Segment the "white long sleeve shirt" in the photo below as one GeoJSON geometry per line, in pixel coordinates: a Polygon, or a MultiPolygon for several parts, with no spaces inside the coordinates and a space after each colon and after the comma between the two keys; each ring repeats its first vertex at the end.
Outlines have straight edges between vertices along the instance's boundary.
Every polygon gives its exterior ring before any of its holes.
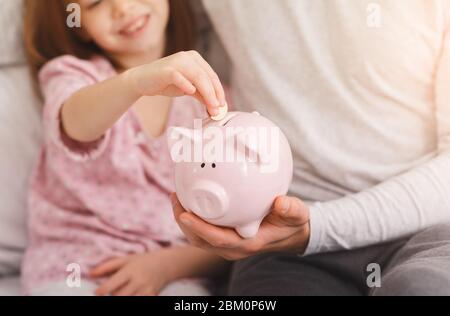
{"type": "Polygon", "coordinates": [[[294,180],[289,193],[311,203],[311,238],[306,254],[356,248],[408,236],[430,226],[450,220],[450,0],[202,0],[232,62],[231,79],[235,107],[240,110],[261,112],[280,126],[290,141],[294,157],[294,180]]]}

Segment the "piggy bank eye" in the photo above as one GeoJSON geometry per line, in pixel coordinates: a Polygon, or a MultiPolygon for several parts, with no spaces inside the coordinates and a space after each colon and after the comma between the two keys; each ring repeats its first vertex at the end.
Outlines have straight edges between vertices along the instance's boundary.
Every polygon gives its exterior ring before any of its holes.
{"type": "Polygon", "coordinates": [[[216,168],[216,164],[214,162],[212,165],[212,168],[216,168]]]}
{"type": "Polygon", "coordinates": [[[202,163],[201,166],[201,168],[205,168],[206,164],[204,163],[202,163]]]}

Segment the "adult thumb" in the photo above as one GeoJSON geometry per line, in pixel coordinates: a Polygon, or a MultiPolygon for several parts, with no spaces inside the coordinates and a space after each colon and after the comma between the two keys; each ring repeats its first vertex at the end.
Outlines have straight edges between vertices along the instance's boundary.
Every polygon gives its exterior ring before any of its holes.
{"type": "Polygon", "coordinates": [[[276,199],[274,203],[273,211],[281,221],[288,225],[293,226],[297,226],[306,224],[309,220],[309,210],[307,206],[299,199],[295,197],[281,196],[276,199]]]}

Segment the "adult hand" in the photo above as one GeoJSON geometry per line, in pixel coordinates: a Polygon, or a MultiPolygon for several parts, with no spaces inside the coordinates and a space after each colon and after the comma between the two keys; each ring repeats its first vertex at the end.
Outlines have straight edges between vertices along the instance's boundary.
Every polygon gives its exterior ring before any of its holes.
{"type": "Polygon", "coordinates": [[[238,260],[258,254],[268,252],[275,252],[279,251],[294,252],[301,254],[305,251],[309,242],[310,233],[309,216],[309,208],[299,199],[294,197],[284,196],[278,197],[274,202],[271,213],[266,217],[262,223],[258,233],[253,239],[244,239],[238,235],[234,229],[214,226],[204,221],[195,215],[185,210],[180,203],[175,193],[171,196],[175,218],[180,227],[183,231],[188,239],[193,245],[211,252],[220,256],[228,260],[238,260]]]}

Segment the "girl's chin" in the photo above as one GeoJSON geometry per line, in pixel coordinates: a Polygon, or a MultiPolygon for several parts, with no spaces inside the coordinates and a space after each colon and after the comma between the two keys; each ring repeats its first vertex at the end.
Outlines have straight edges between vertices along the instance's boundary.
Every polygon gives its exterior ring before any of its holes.
{"type": "Polygon", "coordinates": [[[126,47],[128,48],[127,50],[122,52],[123,55],[133,56],[137,56],[141,55],[144,56],[153,55],[159,53],[159,49],[155,48],[155,46],[151,45],[145,45],[147,46],[126,47]]]}
{"type": "Polygon", "coordinates": [[[141,40],[129,41],[123,41],[115,43],[114,45],[104,49],[105,51],[110,52],[114,54],[126,54],[147,53],[151,50],[155,50],[165,44],[159,40],[153,39],[148,39],[148,37],[146,41],[141,40]]]}
{"type": "Polygon", "coordinates": [[[118,48],[126,48],[126,51],[137,53],[138,52],[148,52],[148,50],[156,49],[162,45],[165,44],[158,39],[148,37],[138,40],[123,41],[118,48]]]}
{"type": "Polygon", "coordinates": [[[155,48],[155,46],[135,47],[131,47],[127,46],[127,51],[121,50],[116,50],[108,54],[115,59],[120,60],[120,59],[132,61],[133,60],[137,61],[141,60],[146,63],[148,63],[163,57],[164,52],[160,52],[160,50],[155,48]],[[150,58],[153,60],[146,60],[150,58]]]}

